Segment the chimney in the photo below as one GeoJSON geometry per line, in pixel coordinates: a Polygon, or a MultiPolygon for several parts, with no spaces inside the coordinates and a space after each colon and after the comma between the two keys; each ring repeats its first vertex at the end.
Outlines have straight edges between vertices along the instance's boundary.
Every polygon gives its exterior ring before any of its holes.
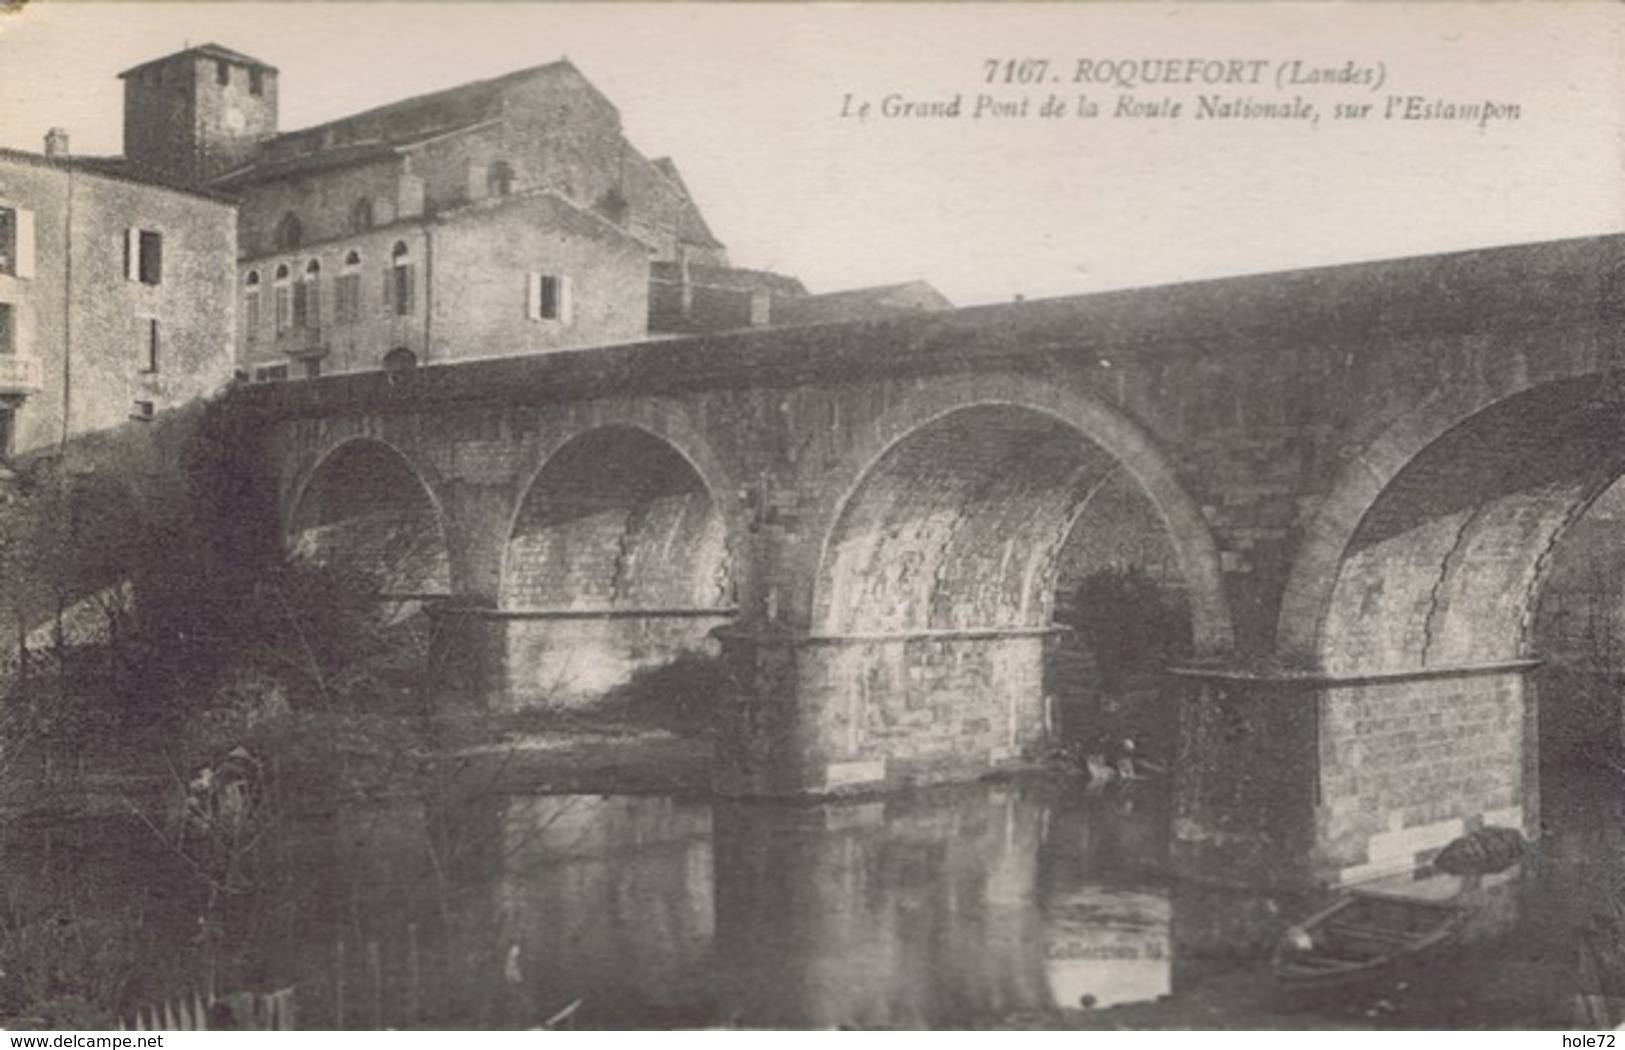
{"type": "Polygon", "coordinates": [[[47,132],[44,142],[44,153],[47,158],[63,158],[69,156],[69,137],[66,129],[59,127],[53,127],[47,132]]]}

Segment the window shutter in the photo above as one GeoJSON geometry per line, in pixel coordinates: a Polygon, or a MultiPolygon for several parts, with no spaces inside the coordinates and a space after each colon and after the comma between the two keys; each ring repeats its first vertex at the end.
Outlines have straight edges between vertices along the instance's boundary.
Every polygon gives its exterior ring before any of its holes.
{"type": "Polygon", "coordinates": [[[33,278],[35,274],[35,224],[33,211],[15,209],[15,249],[16,255],[14,273],[17,278],[33,278]]]}
{"type": "Polygon", "coordinates": [[[140,232],[138,228],[128,228],[125,234],[125,248],[126,278],[130,281],[138,281],[140,274],[140,253],[141,247],[140,232]]]}
{"type": "Polygon", "coordinates": [[[558,316],[562,323],[567,324],[571,323],[573,319],[573,282],[569,276],[560,276],[558,280],[558,316]]]}
{"type": "Polygon", "coordinates": [[[393,304],[393,295],[394,283],[396,279],[393,269],[386,269],[383,273],[383,303],[386,307],[393,304]]]}
{"type": "Polygon", "coordinates": [[[541,286],[542,282],[542,275],[537,272],[532,272],[527,275],[527,290],[526,313],[527,318],[531,320],[540,320],[542,316],[541,308],[542,298],[541,286]]]}

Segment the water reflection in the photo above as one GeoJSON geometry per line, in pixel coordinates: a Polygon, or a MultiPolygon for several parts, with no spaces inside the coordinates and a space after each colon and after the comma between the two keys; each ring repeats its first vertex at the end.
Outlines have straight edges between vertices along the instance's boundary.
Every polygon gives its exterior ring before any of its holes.
{"type": "Polygon", "coordinates": [[[349,810],[304,831],[301,938],[280,961],[300,984],[305,1023],[343,1027],[430,1025],[527,1026],[579,998],[582,1024],[609,1026],[737,1025],[799,1027],[952,1025],[1091,998],[1100,1005],[1165,995],[1171,988],[1168,893],[1159,881],[1165,860],[1166,803],[1153,787],[1129,797],[1091,798],[1052,786],[974,784],[858,802],[799,806],[595,796],[492,798],[439,807],[402,803],[349,810]]]}
{"type": "MultiPolygon", "coordinates": [[[[132,949],[146,961],[106,977],[106,994],[126,1010],[190,989],[206,970],[226,990],[296,987],[300,1022],[312,1028],[532,1027],[578,999],[582,1026],[944,1027],[991,1020],[1011,1013],[1209,994],[1212,975],[1259,969],[1258,953],[1297,912],[1295,906],[1242,892],[1168,880],[1168,799],[1155,782],[1093,797],[1070,785],[1040,782],[961,785],[841,804],[787,805],[645,797],[560,796],[390,800],[300,820],[265,848],[259,890],[222,903],[216,951],[200,952],[196,919],[203,896],[142,827],[40,843],[14,829],[7,838],[13,908],[43,883],[36,874],[73,870],[75,885],[124,905],[134,880],[142,897],[132,949]]],[[[1554,826],[1535,871],[1544,886],[1572,891],[1554,907],[1542,893],[1544,921],[1506,939],[1531,891],[1513,872],[1491,877],[1414,879],[1405,892],[1460,899],[1474,910],[1470,942],[1518,943],[1537,953],[1543,1000],[1568,1001],[1574,930],[1617,883],[1619,854],[1572,830],[1598,826],[1589,812],[1554,826]]],[[[1434,997],[1445,1006],[1491,983],[1467,957],[1464,976],[1434,997]]],[[[1499,966],[1500,946],[1488,946],[1485,966],[1499,966]]],[[[1415,1022],[1458,1018],[1417,1012],[1415,1022]]]]}

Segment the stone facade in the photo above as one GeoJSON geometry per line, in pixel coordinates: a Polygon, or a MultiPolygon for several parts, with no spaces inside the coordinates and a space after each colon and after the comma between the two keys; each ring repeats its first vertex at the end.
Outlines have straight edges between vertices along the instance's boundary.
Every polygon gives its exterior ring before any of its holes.
{"type": "Polygon", "coordinates": [[[263,139],[275,132],[277,123],[277,70],[248,56],[211,44],[139,65],[122,73],[125,100],[124,157],[137,171],[153,176],[195,186],[245,161],[263,139]]]}
{"type": "Polygon", "coordinates": [[[239,361],[257,379],[379,369],[391,353],[407,352],[415,365],[628,341],[642,335],[647,248],[602,218],[582,211],[551,193],[537,191],[465,206],[429,217],[418,216],[239,262],[239,361]]]}
{"type": "Polygon", "coordinates": [[[0,432],[7,442],[0,455],[22,455],[65,443],[81,436],[146,422],[220,390],[232,376],[234,208],[222,200],[112,176],[68,158],[0,151],[0,348],[0,432]]]}
{"type": "Polygon", "coordinates": [[[272,379],[381,368],[386,355],[416,363],[536,352],[632,340],[647,331],[650,262],[681,258],[725,266],[726,252],[708,228],[670,160],[649,161],[623,137],[619,111],[566,60],[404,101],[296,132],[278,132],[275,68],[213,44],[150,61],[125,73],[127,161],[131,167],[181,184],[206,186],[240,199],[240,367],[253,379],[272,379]],[[400,265],[412,268],[411,285],[383,302],[381,289],[394,291],[400,265]]]}

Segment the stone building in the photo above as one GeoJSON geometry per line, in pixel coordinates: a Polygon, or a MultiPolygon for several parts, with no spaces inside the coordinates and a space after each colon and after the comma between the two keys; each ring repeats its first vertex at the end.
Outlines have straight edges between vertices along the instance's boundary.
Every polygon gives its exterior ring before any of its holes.
{"type": "Polygon", "coordinates": [[[238,356],[242,370],[261,380],[630,342],[648,335],[883,316],[950,305],[922,283],[812,297],[794,278],[732,267],[670,158],[647,159],[624,138],[619,111],[566,59],[390,104],[312,128],[278,131],[278,70],[264,62],[212,43],[147,62],[125,72],[125,166],[141,175],[227,193],[239,201],[238,356]]]}
{"type": "Polygon", "coordinates": [[[147,421],[215,391],[231,379],[236,220],[233,205],[215,195],[134,180],[103,161],[71,158],[65,133],[53,129],[44,155],[0,149],[0,457],[20,456],[127,423],[147,421]]]}
{"type": "Polygon", "coordinates": [[[277,69],[212,43],[148,62],[124,73],[126,161],[134,170],[230,194],[239,201],[239,362],[257,378],[276,378],[625,342],[645,337],[647,329],[650,262],[683,259],[724,266],[727,259],[669,161],[649,161],[625,139],[618,110],[566,60],[395,103],[318,126],[281,134],[277,127],[277,69]]]}

